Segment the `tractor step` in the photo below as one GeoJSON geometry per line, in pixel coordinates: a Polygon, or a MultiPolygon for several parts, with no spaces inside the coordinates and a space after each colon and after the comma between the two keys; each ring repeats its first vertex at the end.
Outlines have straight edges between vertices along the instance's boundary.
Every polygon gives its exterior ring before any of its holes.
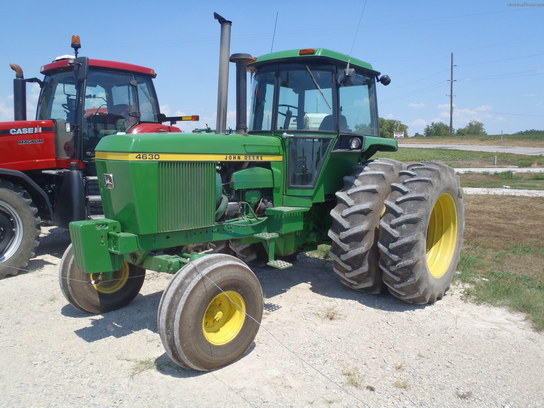
{"type": "Polygon", "coordinates": [[[293,266],[294,265],[290,263],[282,260],[274,260],[268,262],[267,265],[268,266],[281,270],[289,268],[293,266]]]}
{"type": "Polygon", "coordinates": [[[262,233],[254,234],[253,236],[256,238],[267,241],[278,238],[280,234],[276,233],[272,233],[264,232],[262,233]]]}
{"type": "Polygon", "coordinates": [[[91,202],[101,202],[101,196],[99,195],[88,195],[87,198],[88,201],[91,202]]]}

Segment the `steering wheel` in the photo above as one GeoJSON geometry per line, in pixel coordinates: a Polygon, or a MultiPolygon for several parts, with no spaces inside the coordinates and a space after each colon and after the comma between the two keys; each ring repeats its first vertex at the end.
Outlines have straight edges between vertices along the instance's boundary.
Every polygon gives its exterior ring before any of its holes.
{"type": "Polygon", "coordinates": [[[284,107],[296,109],[298,113],[298,107],[293,105],[285,104],[279,104],[278,107],[278,114],[279,114],[286,117],[287,115],[288,110],[285,112],[280,112],[279,109],[280,107],[284,107]]]}
{"type": "Polygon", "coordinates": [[[289,129],[292,117],[294,116],[298,116],[298,113],[297,115],[293,115],[293,114],[289,108],[293,108],[294,109],[298,112],[298,107],[293,105],[285,104],[279,104],[278,107],[278,114],[279,114],[285,117],[284,122],[283,129],[289,129]],[[279,109],[281,107],[285,107],[287,108],[286,112],[280,112],[279,109]]]}

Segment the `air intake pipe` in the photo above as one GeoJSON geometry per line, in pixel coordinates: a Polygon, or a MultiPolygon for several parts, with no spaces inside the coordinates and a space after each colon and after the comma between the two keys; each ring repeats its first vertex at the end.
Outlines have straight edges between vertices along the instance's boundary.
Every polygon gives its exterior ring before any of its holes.
{"type": "Polygon", "coordinates": [[[252,58],[250,54],[237,53],[230,56],[230,61],[236,64],[236,133],[241,134],[247,134],[248,127],[247,124],[247,64],[252,58]]]}
{"type": "Polygon", "coordinates": [[[219,134],[226,132],[227,113],[228,89],[229,63],[231,27],[233,22],[227,20],[215,12],[213,17],[220,23],[221,27],[220,52],[219,63],[218,97],[217,110],[216,133],[219,134]]]}
{"type": "Polygon", "coordinates": [[[14,120],[19,121],[26,120],[26,81],[25,81],[22,68],[16,64],[10,64],[10,68],[15,71],[16,76],[13,82],[14,102],[14,120]]]}

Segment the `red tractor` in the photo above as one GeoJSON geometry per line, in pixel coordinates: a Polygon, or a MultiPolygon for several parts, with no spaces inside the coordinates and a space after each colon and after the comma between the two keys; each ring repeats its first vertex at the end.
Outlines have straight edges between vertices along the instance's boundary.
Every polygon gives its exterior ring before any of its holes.
{"type": "Polygon", "coordinates": [[[10,64],[16,75],[14,82],[14,121],[0,124],[0,278],[16,274],[27,265],[36,250],[41,222],[66,228],[69,222],[100,216],[102,210],[94,162],[94,149],[100,139],[106,135],[124,133],[180,132],[179,128],[171,126],[180,120],[198,120],[198,116],[168,117],[161,113],[152,80],[157,75],[153,69],[125,63],[77,57],[80,46],[79,36],[73,36],[71,42],[76,56],[62,56],[41,68],[44,79],[24,78],[22,69],[17,64],[10,64]],[[41,87],[35,120],[26,120],[26,82],[37,82],[41,87]],[[171,122],[169,127],[162,122],[171,122]]]}

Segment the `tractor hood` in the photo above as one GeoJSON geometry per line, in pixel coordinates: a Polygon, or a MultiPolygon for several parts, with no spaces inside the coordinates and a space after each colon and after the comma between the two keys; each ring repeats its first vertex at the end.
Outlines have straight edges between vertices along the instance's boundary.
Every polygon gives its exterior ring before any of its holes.
{"type": "Polygon", "coordinates": [[[244,136],[236,134],[227,135],[223,134],[175,133],[157,133],[155,134],[118,134],[103,138],[96,148],[96,159],[146,161],[177,161],[181,160],[188,161],[282,161],[281,150],[281,139],[269,136],[244,136]]]}
{"type": "Polygon", "coordinates": [[[104,137],[97,146],[95,158],[105,217],[119,222],[123,231],[141,235],[173,231],[209,228],[214,225],[216,216],[217,190],[221,188],[221,179],[217,171],[217,163],[222,162],[257,162],[263,164],[283,161],[280,138],[265,136],[253,136],[181,133],[158,133],[154,134],[120,134],[104,137]]]}

